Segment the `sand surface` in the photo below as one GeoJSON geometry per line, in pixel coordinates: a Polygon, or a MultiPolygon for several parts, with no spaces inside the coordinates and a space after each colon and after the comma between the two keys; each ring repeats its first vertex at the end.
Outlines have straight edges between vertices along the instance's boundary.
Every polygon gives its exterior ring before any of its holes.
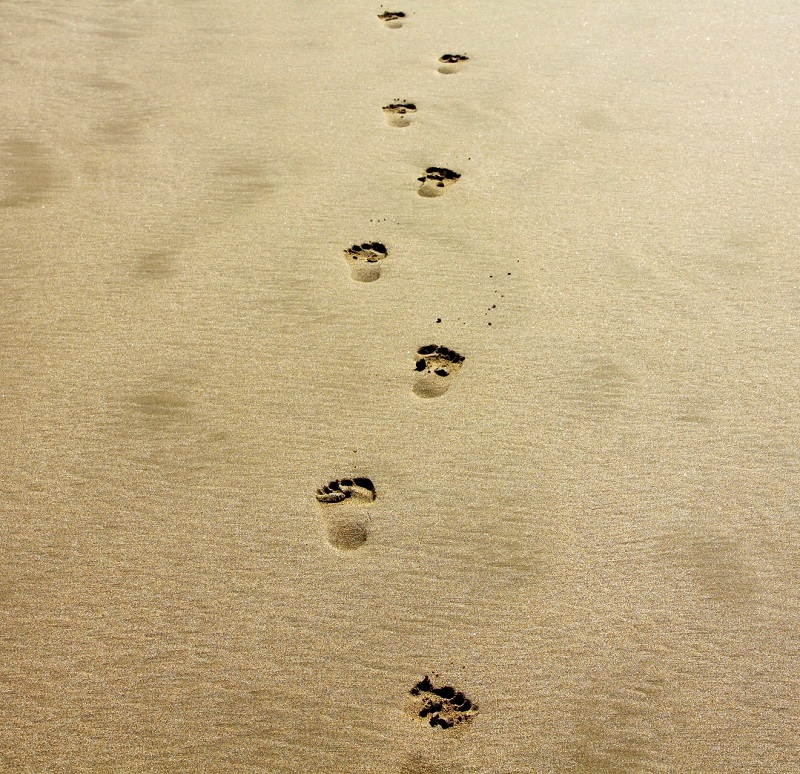
{"type": "Polygon", "coordinates": [[[408,2],[402,28],[387,28],[367,1],[4,0],[0,13],[0,771],[284,772],[443,774],[535,772],[795,772],[800,718],[800,287],[799,15],[793,1],[408,2]],[[427,674],[462,691],[479,707],[473,718],[446,730],[413,715],[409,690],[427,674]],[[416,349],[434,342],[465,356],[444,395],[428,399],[414,394],[416,349]],[[377,490],[375,502],[316,503],[316,487],[347,476],[369,477],[377,490]],[[354,281],[343,250],[366,241],[387,246],[377,282],[354,281]],[[362,524],[368,538],[359,549],[339,550],[328,542],[332,520],[362,524]],[[434,165],[462,175],[438,197],[417,196],[418,176],[434,165]],[[403,128],[390,125],[381,106],[408,100],[418,108],[403,128]],[[436,71],[445,52],[470,56],[457,73],[436,71]]]}

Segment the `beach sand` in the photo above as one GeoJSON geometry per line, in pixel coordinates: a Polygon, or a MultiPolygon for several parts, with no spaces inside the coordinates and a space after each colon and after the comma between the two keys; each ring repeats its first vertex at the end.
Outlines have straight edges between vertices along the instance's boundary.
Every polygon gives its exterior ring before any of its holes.
{"type": "Polygon", "coordinates": [[[791,772],[797,769],[800,609],[800,336],[797,9],[789,0],[688,2],[414,2],[396,8],[364,2],[6,1],[0,5],[0,423],[2,479],[0,559],[0,771],[294,772],[440,774],[536,772],[791,772]],[[427,676],[466,695],[477,709],[450,729],[430,725],[411,689],[427,676]],[[435,375],[416,393],[418,349],[433,343],[465,358],[439,391],[435,375]],[[320,505],[316,488],[352,476],[371,479],[377,494],[320,505]],[[387,252],[355,280],[347,248],[377,241],[387,252]],[[434,196],[418,196],[419,179],[432,166],[461,175],[434,196]],[[438,72],[442,54],[467,54],[449,75],[438,72]],[[383,106],[413,103],[400,127],[383,106]],[[400,27],[377,18],[385,9],[406,12],[400,27]]]}

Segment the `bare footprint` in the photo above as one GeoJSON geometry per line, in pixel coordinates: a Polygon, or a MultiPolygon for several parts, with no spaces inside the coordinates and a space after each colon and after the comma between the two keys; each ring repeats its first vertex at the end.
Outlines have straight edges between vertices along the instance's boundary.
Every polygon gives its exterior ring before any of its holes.
{"type": "Polygon", "coordinates": [[[430,167],[425,170],[425,174],[418,179],[422,184],[418,191],[418,195],[428,198],[441,196],[447,187],[454,184],[462,176],[458,173],[448,169],[435,167],[430,167]]]}
{"type": "Polygon", "coordinates": [[[401,102],[387,104],[382,108],[387,117],[389,125],[396,127],[407,127],[411,124],[409,114],[416,112],[416,107],[413,103],[401,102]]]}
{"type": "Polygon", "coordinates": [[[392,11],[387,11],[377,16],[379,19],[384,22],[385,26],[392,29],[396,29],[402,27],[406,16],[405,12],[398,11],[390,12],[392,11]]]}
{"type": "Polygon", "coordinates": [[[435,686],[428,674],[411,689],[410,693],[415,699],[413,703],[413,711],[419,717],[425,720],[433,727],[447,729],[459,724],[472,720],[478,712],[478,707],[460,691],[449,685],[435,686]]]}
{"type": "Polygon", "coordinates": [[[442,74],[453,74],[462,69],[465,62],[469,60],[469,57],[463,54],[443,54],[439,60],[440,64],[437,71],[442,74]]]}
{"type": "Polygon", "coordinates": [[[350,266],[352,278],[361,282],[371,282],[380,278],[381,270],[380,262],[389,255],[386,248],[381,242],[366,242],[361,244],[355,244],[349,248],[345,249],[345,256],[350,266]]]}
{"type": "Polygon", "coordinates": [[[413,391],[419,398],[431,398],[441,396],[449,389],[453,377],[458,373],[465,358],[449,348],[431,344],[419,348],[417,352],[418,357],[415,367],[420,376],[413,386],[413,391]]]}
{"type": "Polygon", "coordinates": [[[375,487],[370,479],[361,477],[334,480],[316,490],[316,497],[319,503],[323,505],[327,539],[331,546],[343,551],[357,549],[367,541],[369,514],[364,511],[362,506],[375,500],[376,496],[375,487]]]}

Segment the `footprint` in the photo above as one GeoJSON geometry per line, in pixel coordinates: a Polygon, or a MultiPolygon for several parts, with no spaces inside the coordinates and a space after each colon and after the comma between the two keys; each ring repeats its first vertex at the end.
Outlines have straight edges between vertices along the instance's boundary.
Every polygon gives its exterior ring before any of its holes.
{"type": "Polygon", "coordinates": [[[412,103],[398,103],[400,102],[387,105],[382,108],[387,117],[389,125],[396,127],[405,127],[409,126],[411,122],[408,114],[416,112],[416,106],[412,103]]]}
{"type": "Polygon", "coordinates": [[[469,60],[468,56],[460,54],[444,54],[439,58],[440,65],[438,68],[438,72],[442,74],[452,74],[457,72],[463,67],[463,63],[469,60]]]}
{"type": "Polygon", "coordinates": [[[371,282],[377,280],[381,273],[380,261],[387,257],[388,251],[382,243],[376,242],[366,242],[362,244],[356,244],[344,251],[350,267],[353,279],[362,282],[371,282]]]}
{"type": "Polygon", "coordinates": [[[379,19],[384,22],[385,26],[392,29],[396,29],[402,27],[406,16],[404,12],[399,11],[391,12],[387,11],[377,16],[379,19]]]}
{"type": "Polygon", "coordinates": [[[419,348],[417,352],[418,358],[414,369],[421,375],[412,388],[414,393],[420,398],[431,398],[443,395],[449,388],[453,377],[458,373],[465,358],[451,349],[434,344],[430,344],[419,348]]]}
{"type": "Polygon", "coordinates": [[[375,487],[370,479],[361,477],[334,480],[316,490],[316,498],[325,508],[325,517],[328,543],[340,550],[353,550],[360,547],[366,542],[368,535],[368,514],[359,507],[376,499],[375,487]],[[327,506],[340,504],[335,511],[327,506]]]}
{"type": "Polygon", "coordinates": [[[436,687],[427,675],[410,690],[411,695],[415,697],[414,710],[418,717],[425,719],[431,726],[446,729],[473,719],[478,711],[478,707],[462,692],[448,685],[436,687]]]}
{"type": "Polygon", "coordinates": [[[461,175],[449,169],[434,167],[430,167],[425,170],[425,174],[418,179],[422,184],[417,193],[421,196],[430,198],[442,195],[447,187],[457,182],[461,175]]]}

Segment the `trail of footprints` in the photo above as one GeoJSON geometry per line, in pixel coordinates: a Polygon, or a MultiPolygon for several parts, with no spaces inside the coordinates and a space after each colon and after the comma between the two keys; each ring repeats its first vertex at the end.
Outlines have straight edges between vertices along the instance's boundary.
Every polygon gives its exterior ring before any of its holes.
{"type": "MultiPolygon", "coordinates": [[[[376,487],[368,477],[353,476],[332,480],[316,489],[316,498],[322,510],[322,518],[328,543],[338,551],[349,552],[364,546],[369,537],[370,517],[366,507],[377,499],[376,487]]],[[[413,714],[434,728],[448,729],[472,720],[479,709],[463,692],[449,685],[438,685],[427,675],[410,689],[413,714]]],[[[435,398],[446,394],[466,358],[447,346],[427,343],[416,350],[412,393],[420,398],[435,398]]],[[[364,241],[343,249],[353,280],[364,283],[374,282],[380,278],[383,262],[390,256],[386,245],[378,241],[364,241]]],[[[460,179],[461,174],[446,168],[431,166],[418,178],[420,185],[417,193],[424,198],[439,197],[460,179]]],[[[389,125],[396,128],[407,128],[418,108],[415,103],[396,99],[382,108],[389,125]]],[[[465,54],[448,53],[439,57],[438,72],[444,75],[458,73],[469,59],[465,54]]],[[[389,29],[400,29],[408,19],[403,11],[383,11],[377,18],[389,29]]]]}

